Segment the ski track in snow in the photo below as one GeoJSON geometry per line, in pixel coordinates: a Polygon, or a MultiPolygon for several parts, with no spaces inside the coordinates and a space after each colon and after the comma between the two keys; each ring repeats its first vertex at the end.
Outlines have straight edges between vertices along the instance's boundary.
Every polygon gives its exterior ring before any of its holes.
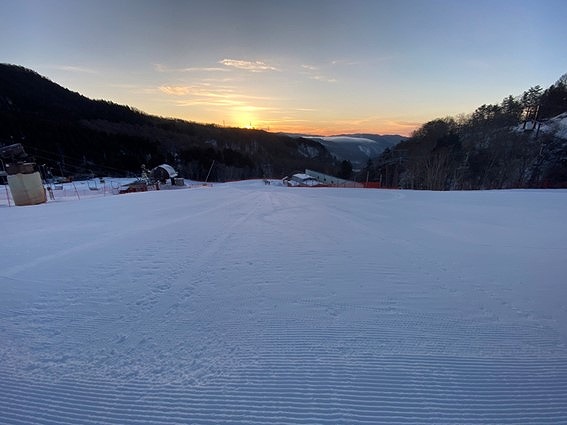
{"type": "Polygon", "coordinates": [[[345,189],[287,189],[250,181],[201,189],[152,192],[29,207],[0,209],[4,229],[0,260],[0,424],[567,424],[567,317],[565,277],[567,191],[501,191],[444,193],[345,189]]]}

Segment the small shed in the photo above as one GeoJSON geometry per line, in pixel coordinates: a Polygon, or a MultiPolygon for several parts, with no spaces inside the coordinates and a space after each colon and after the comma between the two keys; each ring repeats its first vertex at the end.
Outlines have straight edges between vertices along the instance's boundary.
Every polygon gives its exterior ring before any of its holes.
{"type": "Polygon", "coordinates": [[[310,169],[306,169],[304,174],[311,176],[323,185],[326,185],[334,187],[342,187],[361,188],[365,186],[360,183],[348,180],[343,179],[330,175],[318,172],[310,169]]]}
{"type": "Polygon", "coordinates": [[[323,185],[312,176],[307,174],[298,173],[286,178],[283,181],[285,185],[290,186],[298,186],[307,187],[319,186],[323,185]]]}
{"type": "Polygon", "coordinates": [[[167,164],[162,164],[152,169],[150,173],[152,179],[160,182],[165,184],[167,180],[171,181],[172,185],[175,185],[175,178],[178,174],[173,167],[167,164]]]}
{"type": "Polygon", "coordinates": [[[28,205],[35,205],[47,202],[47,197],[40,174],[35,163],[27,160],[27,155],[22,145],[19,143],[0,148],[0,158],[5,166],[4,174],[6,175],[8,185],[10,189],[15,205],[19,206],[28,205]]]}

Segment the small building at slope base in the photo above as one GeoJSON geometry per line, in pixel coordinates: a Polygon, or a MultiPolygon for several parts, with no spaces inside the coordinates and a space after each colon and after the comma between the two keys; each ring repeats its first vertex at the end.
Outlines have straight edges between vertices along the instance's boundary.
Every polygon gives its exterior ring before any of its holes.
{"type": "Polygon", "coordinates": [[[5,166],[7,181],[13,199],[16,206],[34,205],[47,202],[47,195],[39,172],[36,167],[35,162],[26,162],[27,155],[20,143],[0,148],[0,158],[6,161],[5,166]]]}

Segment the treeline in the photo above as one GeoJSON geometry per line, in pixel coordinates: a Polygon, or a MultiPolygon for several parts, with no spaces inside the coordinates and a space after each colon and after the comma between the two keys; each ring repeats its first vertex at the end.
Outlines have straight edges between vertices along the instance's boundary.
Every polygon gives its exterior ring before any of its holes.
{"type": "Polygon", "coordinates": [[[400,143],[393,148],[385,150],[381,156],[370,162],[362,172],[360,178],[368,176],[374,181],[380,181],[383,187],[436,190],[486,189],[541,187],[567,187],[567,140],[556,136],[552,131],[540,132],[540,125],[567,111],[567,73],[546,90],[539,86],[532,87],[519,96],[507,96],[500,104],[479,106],[472,114],[433,120],[416,130],[409,139],[400,143]]]}
{"type": "Polygon", "coordinates": [[[312,168],[332,174],[341,167],[322,145],[310,139],[292,138],[263,131],[223,127],[152,116],[130,107],[102,100],[92,100],[62,87],[31,70],[16,65],[0,64],[0,145],[22,143],[39,164],[51,168],[56,175],[75,176],[97,175],[130,176],[139,175],[142,163],[150,168],[165,163],[174,166],[182,177],[203,181],[208,175],[210,181],[222,181],[249,178],[279,178],[305,168],[312,168]]]}

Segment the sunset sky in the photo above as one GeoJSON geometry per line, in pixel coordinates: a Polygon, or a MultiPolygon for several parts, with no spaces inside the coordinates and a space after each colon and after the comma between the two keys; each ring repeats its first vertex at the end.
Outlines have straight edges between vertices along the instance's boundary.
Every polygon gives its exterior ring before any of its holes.
{"type": "Polygon", "coordinates": [[[408,134],[422,123],[438,117],[468,113],[484,103],[499,103],[506,95],[518,95],[533,85],[549,86],[567,71],[567,0],[512,1],[406,0],[381,1],[267,0],[148,1],[144,0],[0,0],[0,62],[22,65],[36,71],[63,86],[92,98],[127,104],[151,114],[222,125],[324,135],[359,132],[408,134]]]}

